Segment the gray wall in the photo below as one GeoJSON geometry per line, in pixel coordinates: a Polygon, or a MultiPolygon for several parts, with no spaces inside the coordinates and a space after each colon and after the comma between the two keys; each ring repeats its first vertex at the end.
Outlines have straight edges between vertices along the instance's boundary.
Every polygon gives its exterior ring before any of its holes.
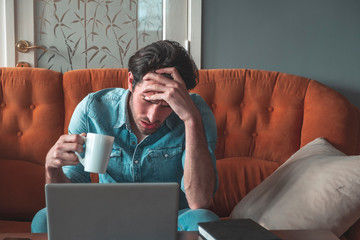
{"type": "Polygon", "coordinates": [[[278,71],[302,76],[316,80],[338,91],[344,95],[355,105],[360,108],[360,0],[354,0],[208,0],[203,0],[202,68],[208,69],[229,68],[242,68],[278,71]]]}

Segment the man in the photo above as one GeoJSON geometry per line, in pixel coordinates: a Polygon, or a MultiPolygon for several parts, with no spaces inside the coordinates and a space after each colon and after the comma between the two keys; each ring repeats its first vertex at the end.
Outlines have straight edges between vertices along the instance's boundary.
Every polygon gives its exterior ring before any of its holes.
{"type": "MultiPolygon", "coordinates": [[[[74,152],[83,152],[83,138],[80,136],[90,132],[114,136],[115,138],[110,160],[106,174],[99,174],[99,182],[104,183],[127,182],[177,182],[181,185],[181,189],[179,205],[178,230],[197,230],[197,222],[219,220],[215,214],[206,209],[210,203],[217,186],[217,175],[215,166],[216,126],[214,116],[204,100],[198,95],[187,93],[197,85],[198,70],[195,64],[185,49],[176,42],[170,41],[158,41],[139,50],[130,58],[128,66],[128,90],[118,88],[106,89],[90,94],[82,100],[74,111],[69,127],[69,135],[62,135],[46,156],[46,183],[81,182],[90,182],[90,176],[79,162],[74,152]]],[[[42,209],[34,218],[32,225],[32,232],[46,232],[46,209],[42,209]]]]}

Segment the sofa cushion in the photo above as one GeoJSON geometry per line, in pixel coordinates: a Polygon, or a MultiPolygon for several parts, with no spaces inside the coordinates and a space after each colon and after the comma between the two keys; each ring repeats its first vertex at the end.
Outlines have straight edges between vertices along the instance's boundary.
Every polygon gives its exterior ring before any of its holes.
{"type": "Polygon", "coordinates": [[[64,103],[62,85],[62,74],[51,70],[35,68],[0,68],[0,165],[0,220],[29,221],[39,209],[45,207],[44,186],[45,182],[44,169],[45,158],[48,151],[58,138],[63,131],[64,117],[64,103]]]}
{"type": "Polygon", "coordinates": [[[256,221],[268,229],[328,229],[338,236],[340,236],[360,218],[360,156],[347,156],[335,148],[323,138],[318,138],[306,145],[294,154],[268,178],[250,192],[246,197],[241,200],[231,213],[231,218],[250,218],[256,221]]]}
{"type": "Polygon", "coordinates": [[[293,153],[299,149],[300,143],[300,135],[302,130],[303,108],[303,103],[308,87],[310,80],[302,77],[283,73],[257,70],[237,69],[213,69],[199,71],[199,84],[190,92],[197,93],[204,98],[214,113],[216,119],[218,135],[218,142],[215,152],[217,159],[221,159],[235,157],[251,157],[281,164],[287,160],[293,153]]]}
{"type": "Polygon", "coordinates": [[[278,163],[256,158],[246,157],[235,157],[231,158],[226,158],[217,160],[217,168],[219,180],[219,185],[214,197],[210,208],[220,217],[228,217],[236,204],[250,191],[259,184],[274,171],[279,167],[278,163]]]}
{"type": "Polygon", "coordinates": [[[0,158],[0,180],[1,178],[0,191],[1,195],[0,202],[0,220],[7,220],[28,221],[32,219],[36,212],[45,206],[45,196],[44,187],[45,181],[44,166],[21,160],[9,160],[0,158]]]}

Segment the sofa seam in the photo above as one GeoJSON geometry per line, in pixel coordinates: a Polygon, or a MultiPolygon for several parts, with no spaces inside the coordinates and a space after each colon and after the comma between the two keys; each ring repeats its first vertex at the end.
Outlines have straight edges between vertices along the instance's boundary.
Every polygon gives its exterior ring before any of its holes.
{"type": "Polygon", "coordinates": [[[302,103],[303,107],[302,105],[302,116],[300,130],[299,139],[300,137],[299,141],[299,144],[298,149],[300,149],[302,142],[303,129],[305,113],[305,98],[307,97],[309,86],[312,80],[307,78],[308,82],[307,81],[306,89],[305,89],[302,103]]]}

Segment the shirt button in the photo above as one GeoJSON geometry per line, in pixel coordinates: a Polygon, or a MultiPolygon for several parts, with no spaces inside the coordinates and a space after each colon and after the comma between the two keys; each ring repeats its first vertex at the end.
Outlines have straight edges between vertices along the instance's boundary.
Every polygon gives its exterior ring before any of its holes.
{"type": "Polygon", "coordinates": [[[32,110],[36,109],[35,108],[35,105],[32,104],[28,107],[32,110]]]}
{"type": "Polygon", "coordinates": [[[164,155],[166,158],[170,155],[167,154],[164,154],[164,155]]]}
{"type": "Polygon", "coordinates": [[[137,164],[140,162],[137,160],[135,160],[134,163],[137,164]]]}

